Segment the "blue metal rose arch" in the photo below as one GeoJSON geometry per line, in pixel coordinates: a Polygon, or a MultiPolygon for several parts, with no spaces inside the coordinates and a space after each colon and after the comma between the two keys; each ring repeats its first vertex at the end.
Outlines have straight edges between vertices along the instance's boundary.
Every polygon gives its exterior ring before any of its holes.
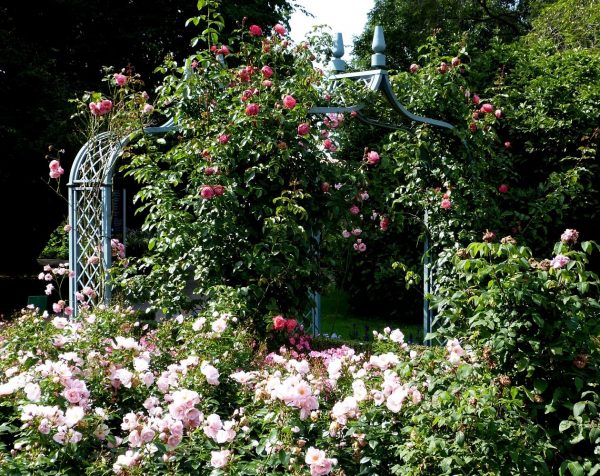
{"type": "MultiPolygon", "coordinates": [[[[69,282],[69,298],[71,303],[76,303],[78,293],[84,292],[84,299],[94,298],[94,302],[107,303],[111,296],[111,288],[107,274],[112,262],[111,237],[112,196],[113,176],[115,165],[124,148],[135,136],[120,138],[109,132],[104,132],[90,139],[80,150],[76,156],[69,180],[69,210],[71,227],[69,257],[70,269],[74,271],[69,282]],[[87,259],[93,255],[100,256],[99,262],[87,259]]],[[[456,128],[447,122],[415,115],[403,106],[394,94],[386,67],[384,32],[382,26],[376,26],[372,44],[373,52],[370,70],[358,72],[345,73],[346,65],[342,58],[344,51],[342,34],[338,32],[330,69],[337,74],[330,75],[330,88],[335,89],[344,81],[349,80],[375,93],[381,93],[393,110],[404,118],[404,122],[392,123],[366,115],[367,105],[313,107],[309,114],[354,113],[364,123],[393,130],[406,128],[404,123],[406,119],[414,123],[422,123],[452,131],[456,128]]],[[[432,314],[428,299],[432,284],[430,245],[427,235],[424,243],[423,280],[424,301],[423,306],[423,327],[424,337],[431,330],[432,314]]],[[[172,119],[161,126],[145,128],[143,134],[163,134],[176,128],[172,119]]],[[[319,295],[315,295],[316,306],[312,312],[313,330],[319,332],[321,316],[319,295]]],[[[467,145],[463,139],[462,143],[469,154],[467,145]]],[[[423,222],[427,227],[427,215],[423,222]]],[[[78,306],[73,305],[75,314],[78,306]]]]}

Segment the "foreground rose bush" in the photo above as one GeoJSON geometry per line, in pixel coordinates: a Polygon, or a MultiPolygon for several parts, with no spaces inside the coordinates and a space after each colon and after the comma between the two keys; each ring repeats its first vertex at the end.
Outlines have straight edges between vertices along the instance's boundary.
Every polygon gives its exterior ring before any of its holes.
{"type": "Polygon", "coordinates": [[[544,440],[534,424],[522,425],[522,394],[518,388],[492,380],[488,365],[474,350],[453,339],[446,348],[409,348],[400,330],[385,329],[370,352],[359,352],[346,346],[299,354],[289,346],[267,354],[240,318],[246,310],[231,289],[216,289],[203,312],[158,322],[141,320],[138,313],[118,306],[83,312],[79,321],[53,316],[43,316],[27,308],[10,323],[2,323],[0,347],[0,406],[5,424],[0,457],[2,469],[13,475],[23,471],[50,474],[170,474],[252,474],[259,469],[265,474],[310,475],[374,473],[387,474],[419,474],[421,465],[438,475],[451,466],[455,472],[476,464],[481,471],[494,473],[503,467],[515,473],[532,472],[544,474],[544,440]],[[494,448],[490,454],[480,452],[485,447],[494,448]]]}

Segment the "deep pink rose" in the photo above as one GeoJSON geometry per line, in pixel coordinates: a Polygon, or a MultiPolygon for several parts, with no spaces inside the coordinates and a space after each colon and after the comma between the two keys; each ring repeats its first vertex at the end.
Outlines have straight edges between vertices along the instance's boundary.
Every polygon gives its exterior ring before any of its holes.
{"type": "Polygon", "coordinates": [[[452,207],[452,203],[449,198],[444,198],[441,203],[440,206],[444,209],[449,209],[452,207]]]}
{"type": "Polygon", "coordinates": [[[215,197],[216,196],[221,196],[224,194],[225,188],[223,185],[216,185],[212,187],[212,189],[215,197]]]}
{"type": "Polygon", "coordinates": [[[303,123],[299,125],[298,125],[297,129],[298,135],[303,136],[307,135],[309,133],[310,129],[310,127],[308,123],[303,123]]]}
{"type": "Polygon", "coordinates": [[[127,80],[127,76],[124,75],[120,73],[115,73],[114,76],[115,81],[118,86],[121,87],[126,84],[127,80]]]}
{"type": "Polygon", "coordinates": [[[251,25],[249,28],[249,32],[251,36],[261,36],[263,33],[262,29],[260,26],[256,25],[251,25]]]}
{"type": "Polygon", "coordinates": [[[480,109],[480,112],[485,113],[491,113],[495,110],[494,109],[493,105],[486,103],[487,104],[483,104],[480,109]]]}
{"type": "Polygon", "coordinates": [[[227,144],[230,138],[230,136],[226,134],[221,134],[220,136],[219,134],[218,140],[220,144],[227,144]]]}
{"type": "Polygon", "coordinates": [[[352,205],[349,210],[351,214],[356,215],[360,213],[360,210],[358,206],[354,205],[352,205]]]}
{"type": "Polygon", "coordinates": [[[201,197],[205,199],[209,199],[213,198],[214,194],[213,188],[209,185],[205,185],[200,188],[200,193],[201,197]]]}
{"type": "Polygon", "coordinates": [[[321,189],[324,193],[328,193],[330,189],[330,184],[327,182],[323,182],[321,185],[321,189]]]}
{"type": "Polygon", "coordinates": [[[473,123],[470,123],[469,128],[472,133],[475,133],[477,130],[477,124],[475,122],[471,122],[473,123]]]}
{"type": "Polygon", "coordinates": [[[277,315],[273,317],[273,329],[277,331],[282,330],[286,327],[286,319],[281,315],[277,315]]]}
{"type": "Polygon", "coordinates": [[[251,103],[246,106],[245,111],[246,115],[251,116],[255,116],[259,114],[260,108],[258,104],[255,103],[251,103]]]}
{"type": "Polygon", "coordinates": [[[506,184],[500,184],[498,187],[498,191],[501,193],[507,193],[509,189],[509,186],[506,184]]]}
{"type": "Polygon", "coordinates": [[[389,218],[384,216],[384,217],[381,218],[380,223],[380,229],[383,231],[387,231],[387,230],[389,226],[390,220],[389,218]]]}
{"type": "Polygon", "coordinates": [[[282,25],[278,23],[274,26],[274,30],[281,36],[284,36],[287,32],[286,28],[282,25]]]}
{"type": "Polygon", "coordinates": [[[230,51],[228,47],[229,46],[223,45],[220,50],[224,57],[230,54],[230,51]]]}
{"type": "Polygon", "coordinates": [[[289,319],[285,322],[285,326],[288,333],[290,333],[295,329],[297,325],[297,321],[294,319],[289,319]]]}
{"type": "Polygon", "coordinates": [[[449,69],[449,67],[447,63],[443,62],[441,62],[439,67],[438,68],[439,72],[443,74],[445,74],[449,69]]]}
{"type": "Polygon", "coordinates": [[[288,109],[292,109],[294,108],[296,104],[296,100],[290,95],[286,95],[283,99],[283,103],[284,107],[288,109]]]}
{"type": "Polygon", "coordinates": [[[480,98],[479,96],[475,94],[472,99],[473,103],[476,105],[478,105],[480,102],[480,98]]]}
{"type": "Polygon", "coordinates": [[[273,75],[273,71],[272,68],[266,65],[261,68],[261,72],[265,78],[269,78],[273,75]]]}
{"type": "Polygon", "coordinates": [[[380,160],[380,158],[379,154],[375,151],[370,151],[367,155],[367,162],[369,165],[373,165],[377,164],[380,160]]]}

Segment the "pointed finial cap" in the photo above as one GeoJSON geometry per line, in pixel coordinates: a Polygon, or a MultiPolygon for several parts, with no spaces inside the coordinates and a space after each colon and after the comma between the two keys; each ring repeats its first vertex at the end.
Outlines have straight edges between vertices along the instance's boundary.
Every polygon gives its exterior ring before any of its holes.
{"type": "Polygon", "coordinates": [[[374,68],[380,68],[385,67],[386,63],[386,58],[384,54],[385,48],[386,46],[384,37],[383,26],[376,26],[374,30],[373,40],[372,44],[372,48],[374,53],[371,60],[371,66],[374,68]]]}

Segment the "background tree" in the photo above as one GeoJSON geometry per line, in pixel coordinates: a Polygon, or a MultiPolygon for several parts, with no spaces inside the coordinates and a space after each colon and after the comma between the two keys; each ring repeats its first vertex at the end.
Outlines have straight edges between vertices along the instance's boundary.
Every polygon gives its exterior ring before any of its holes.
{"type": "MultiPolygon", "coordinates": [[[[36,4],[34,9],[26,2],[9,2],[0,6],[0,94],[3,106],[0,110],[0,143],[2,147],[2,162],[0,166],[0,200],[3,205],[2,216],[6,231],[2,234],[2,249],[8,250],[0,263],[0,272],[13,276],[37,271],[35,260],[51,233],[66,215],[66,204],[47,186],[48,164],[44,159],[50,145],[65,149],[64,160],[66,171],[82,143],[83,138],[70,118],[76,109],[69,101],[97,87],[104,75],[103,67],[128,68],[141,76],[149,93],[153,91],[158,77],[152,71],[169,54],[181,60],[191,52],[190,39],[191,35],[185,25],[186,20],[197,13],[197,2],[188,0],[133,0],[126,2],[91,0],[49,0],[36,4]]],[[[243,18],[264,25],[287,24],[295,4],[289,0],[235,0],[223,3],[221,8],[225,23],[225,39],[243,18]]],[[[24,296],[17,295],[15,305],[24,305],[24,296]]],[[[1,289],[0,296],[13,296],[12,291],[1,289]]],[[[11,305],[5,300],[3,306],[11,305]]]]}

